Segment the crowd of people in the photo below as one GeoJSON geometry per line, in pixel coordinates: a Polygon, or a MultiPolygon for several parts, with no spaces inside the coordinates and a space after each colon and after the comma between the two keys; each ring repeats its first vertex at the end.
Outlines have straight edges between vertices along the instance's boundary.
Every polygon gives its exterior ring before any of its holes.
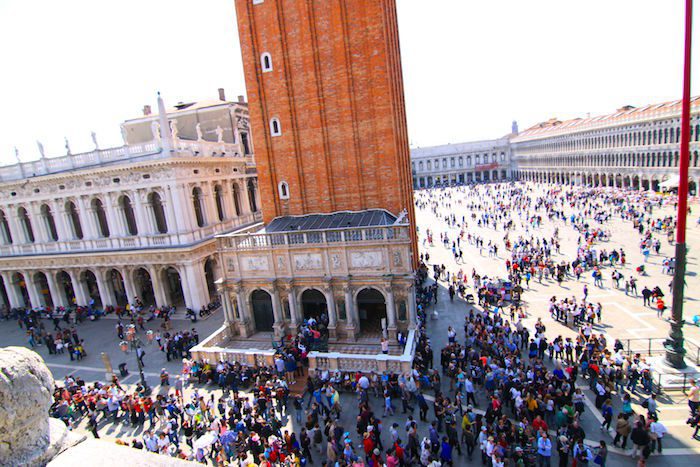
{"type": "MultiPolygon", "coordinates": [[[[199,340],[196,330],[172,332],[166,328],[145,335],[171,360],[183,361],[182,371],[173,376],[161,369],[159,393],[150,394],[147,387],[122,385],[116,375],[111,382],[89,384],[79,378],[66,377],[56,388],[51,414],[71,426],[85,422],[96,438],[106,425],[141,428],[140,435],[122,435],[117,442],[139,449],[213,465],[428,466],[462,465],[471,462],[489,466],[606,465],[610,446],[619,447],[642,465],[654,453],[662,453],[667,429],[659,419],[658,388],[652,383],[650,362],[596,329],[604,319],[602,304],[589,299],[587,284],[582,294],[556,294],[545,304],[552,318],[570,328],[570,336],[548,331],[540,318],[533,322],[525,306],[531,281],[550,282],[580,281],[588,273],[598,287],[609,270],[612,287],[636,297],[638,277],[622,277],[627,255],[623,248],[605,248],[611,236],[606,224],[616,217],[632,223],[640,235],[640,248],[654,251],[659,237],[675,227],[671,218],[653,218],[654,207],[668,201],[603,190],[555,188],[540,194],[525,184],[493,184],[417,193],[416,208],[432,212],[450,228],[441,233],[436,225],[421,234],[424,251],[416,274],[417,328],[413,370],[404,373],[318,370],[309,372],[307,354],[326,342],[327,315],[306,320],[293,337],[279,343],[271,366],[246,366],[239,362],[193,361],[189,351],[199,340]],[[436,337],[431,330],[443,286],[452,300],[459,296],[468,302],[462,323],[449,323],[445,346],[432,350],[436,337]],[[490,277],[475,268],[467,272],[470,248],[505,264],[503,277],[490,277]],[[564,257],[558,229],[573,228],[580,238],[573,257],[564,257]],[[454,257],[454,264],[431,262],[430,249],[438,240],[454,257]],[[590,405],[587,392],[603,420],[599,433],[591,433],[590,405]],[[474,227],[503,231],[503,242],[488,241],[474,231],[474,227]],[[551,220],[558,226],[551,235],[545,235],[541,227],[551,220]],[[643,410],[633,410],[633,396],[642,402],[643,410]]],[[[142,312],[117,322],[119,339],[129,332],[145,332],[142,312]]],[[[700,386],[693,380],[689,394],[691,422],[700,423],[700,386]]],[[[664,300],[660,286],[644,287],[640,294],[650,306],[664,300]]],[[[63,342],[75,342],[74,328],[55,330],[63,342]]]]}

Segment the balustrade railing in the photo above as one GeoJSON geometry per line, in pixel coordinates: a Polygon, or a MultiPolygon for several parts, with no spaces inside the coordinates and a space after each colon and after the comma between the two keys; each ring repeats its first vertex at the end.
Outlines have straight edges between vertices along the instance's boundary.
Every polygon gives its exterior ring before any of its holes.
{"type": "MultiPolygon", "coordinates": [[[[103,164],[147,156],[172,157],[161,153],[161,146],[157,141],[112,148],[98,149],[92,151],[24,162],[19,162],[12,165],[0,167],[0,182],[18,180],[23,178],[43,175],[96,166],[103,164]]],[[[191,155],[214,156],[236,156],[252,161],[252,157],[242,155],[238,145],[234,144],[202,141],[178,140],[174,146],[180,151],[185,151],[191,155]]]]}
{"type": "Polygon", "coordinates": [[[266,249],[277,246],[318,245],[323,244],[345,242],[377,242],[393,240],[409,240],[409,226],[405,224],[380,227],[370,227],[298,232],[276,233],[246,233],[225,235],[222,242],[223,248],[243,250],[266,249]]]}
{"type": "Polygon", "coordinates": [[[199,230],[182,234],[169,234],[146,235],[130,237],[112,237],[93,239],[71,240],[62,240],[43,243],[39,242],[26,244],[20,244],[0,245],[0,256],[5,257],[60,252],[73,252],[103,250],[112,250],[130,248],[142,248],[186,245],[202,239],[212,238],[217,231],[229,231],[239,227],[243,227],[260,221],[262,216],[260,211],[242,216],[199,230]]]}

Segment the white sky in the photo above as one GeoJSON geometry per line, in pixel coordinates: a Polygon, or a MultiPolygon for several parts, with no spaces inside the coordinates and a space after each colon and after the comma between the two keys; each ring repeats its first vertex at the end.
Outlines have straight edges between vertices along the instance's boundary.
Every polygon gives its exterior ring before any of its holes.
{"type": "MultiPolygon", "coordinates": [[[[607,113],[625,104],[640,105],[681,98],[683,0],[596,0],[574,1],[550,0],[397,0],[409,134],[413,146],[425,146],[499,137],[509,132],[512,120],[517,118],[521,129],[552,117],[566,118],[607,113]]],[[[65,153],[63,137],[67,135],[73,153],[91,149],[90,131],[95,131],[102,147],[121,143],[119,122],[139,115],[144,104],[155,106],[156,91],[160,89],[167,103],[217,97],[217,87],[225,87],[229,100],[245,93],[233,0],[59,0],[0,0],[0,100],[5,108],[0,117],[0,163],[14,163],[14,146],[19,147],[21,160],[38,159],[36,140],[42,141],[50,158],[65,153]]],[[[696,4],[693,63],[694,83],[700,82],[700,5],[696,4]]]]}

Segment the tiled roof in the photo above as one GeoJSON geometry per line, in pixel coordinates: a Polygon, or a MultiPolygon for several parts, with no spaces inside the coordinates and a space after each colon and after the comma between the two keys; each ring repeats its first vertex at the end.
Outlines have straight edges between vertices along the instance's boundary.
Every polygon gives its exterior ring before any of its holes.
{"type": "MultiPolygon", "coordinates": [[[[657,104],[652,104],[638,108],[630,106],[625,106],[619,109],[615,113],[604,115],[560,121],[555,118],[537,124],[521,132],[514,139],[514,141],[525,139],[535,139],[557,133],[568,132],[572,132],[587,126],[611,126],[631,120],[639,120],[652,119],[660,113],[676,113],[680,116],[681,108],[681,100],[676,100],[657,104]]],[[[700,109],[700,96],[691,98],[691,113],[697,113],[700,109]]]]}
{"type": "Polygon", "coordinates": [[[327,214],[313,214],[297,216],[284,216],[273,219],[265,228],[265,232],[272,233],[298,231],[335,229],[359,227],[382,226],[386,226],[394,224],[397,218],[385,210],[379,209],[371,209],[362,211],[344,211],[327,214]]]}

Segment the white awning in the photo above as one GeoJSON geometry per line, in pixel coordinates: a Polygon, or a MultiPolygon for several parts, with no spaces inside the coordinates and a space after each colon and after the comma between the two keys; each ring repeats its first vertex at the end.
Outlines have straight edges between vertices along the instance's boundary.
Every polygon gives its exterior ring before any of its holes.
{"type": "Polygon", "coordinates": [[[677,188],[679,184],[680,179],[680,175],[675,175],[663,182],[659,185],[661,189],[677,188]]]}

